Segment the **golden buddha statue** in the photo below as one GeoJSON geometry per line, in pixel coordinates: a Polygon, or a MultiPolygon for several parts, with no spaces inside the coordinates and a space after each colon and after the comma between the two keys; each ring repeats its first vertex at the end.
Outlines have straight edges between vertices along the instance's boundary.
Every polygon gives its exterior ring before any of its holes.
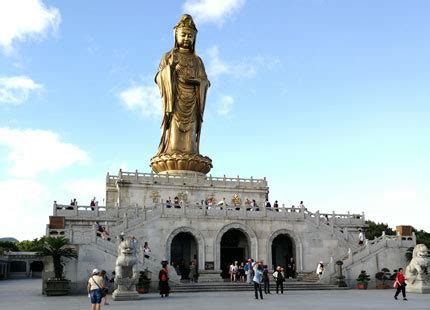
{"type": "Polygon", "coordinates": [[[155,173],[166,172],[170,173],[192,171],[206,174],[212,167],[211,159],[199,154],[200,135],[206,99],[207,90],[210,85],[202,60],[195,54],[195,46],[197,29],[190,15],[183,14],[174,28],[174,47],[162,57],[155,79],[162,97],[162,113],[161,138],[157,153],[151,160],[151,166],[155,173]]]}

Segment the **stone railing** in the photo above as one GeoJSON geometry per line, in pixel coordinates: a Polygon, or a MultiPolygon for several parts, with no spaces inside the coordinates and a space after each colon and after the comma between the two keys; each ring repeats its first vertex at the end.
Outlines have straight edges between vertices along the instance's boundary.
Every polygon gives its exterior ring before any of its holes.
{"type": "Polygon", "coordinates": [[[386,235],[384,231],[381,236],[371,240],[366,239],[363,245],[354,247],[354,249],[350,248],[347,253],[338,257],[331,257],[330,262],[326,264],[325,272],[321,278],[322,282],[327,282],[335,276],[336,272],[335,267],[336,269],[335,262],[339,260],[343,261],[343,269],[348,268],[357,262],[361,262],[368,257],[370,257],[379,251],[384,248],[406,248],[415,246],[416,242],[416,237],[414,232],[412,236],[408,237],[397,235],[386,235]]]}
{"type": "Polygon", "coordinates": [[[364,214],[360,215],[352,214],[337,214],[333,213],[328,216],[318,211],[313,213],[303,208],[285,208],[285,206],[278,208],[252,207],[249,205],[215,205],[209,206],[200,204],[190,205],[189,204],[179,205],[160,203],[144,208],[136,206],[132,207],[120,207],[108,208],[101,206],[92,207],[90,206],[81,206],[73,207],[69,205],[62,205],[54,202],[53,211],[53,216],[63,216],[69,219],[77,218],[76,219],[97,221],[112,221],[116,222],[116,234],[129,228],[157,217],[200,217],[246,219],[263,218],[274,220],[303,220],[307,219],[313,222],[317,226],[328,226],[321,229],[329,229],[340,237],[348,240],[349,236],[348,227],[365,227],[365,223],[364,214]]]}
{"type": "Polygon", "coordinates": [[[127,181],[125,182],[156,184],[178,184],[182,185],[186,184],[193,185],[197,185],[201,184],[217,186],[227,186],[238,185],[242,187],[256,188],[267,187],[267,182],[266,178],[260,179],[255,179],[252,177],[248,178],[234,177],[217,177],[202,175],[196,173],[186,174],[180,174],[180,175],[165,173],[167,174],[142,173],[137,171],[131,172],[125,172],[120,170],[117,177],[108,173],[106,177],[106,184],[110,185],[114,185],[118,182],[127,181]]]}

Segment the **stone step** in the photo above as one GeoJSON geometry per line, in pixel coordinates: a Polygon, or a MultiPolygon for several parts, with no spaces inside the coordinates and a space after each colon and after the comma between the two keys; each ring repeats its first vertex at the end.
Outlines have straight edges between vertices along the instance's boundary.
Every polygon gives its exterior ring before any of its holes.
{"type": "MultiPolygon", "coordinates": [[[[181,292],[209,292],[242,291],[253,291],[254,289],[253,284],[241,283],[236,283],[221,282],[217,283],[190,283],[173,286],[171,289],[172,292],[180,293],[181,292]]],[[[314,283],[291,281],[287,281],[284,285],[284,290],[288,291],[307,290],[344,290],[348,288],[341,288],[334,285],[322,284],[318,283],[314,283]]],[[[275,283],[271,283],[270,288],[271,292],[276,292],[276,287],[275,283]]]]}

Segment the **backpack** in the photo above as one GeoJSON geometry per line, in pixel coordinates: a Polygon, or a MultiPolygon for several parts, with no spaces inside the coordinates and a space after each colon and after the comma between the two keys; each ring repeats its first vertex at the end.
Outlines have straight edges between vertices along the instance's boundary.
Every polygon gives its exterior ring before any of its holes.
{"type": "Polygon", "coordinates": [[[246,265],[245,263],[244,270],[247,271],[249,270],[249,263],[247,263],[246,265]]]}

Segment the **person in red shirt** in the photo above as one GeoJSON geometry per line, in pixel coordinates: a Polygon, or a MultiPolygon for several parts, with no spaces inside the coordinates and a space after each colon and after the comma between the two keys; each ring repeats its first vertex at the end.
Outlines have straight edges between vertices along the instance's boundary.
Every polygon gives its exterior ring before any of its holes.
{"type": "Polygon", "coordinates": [[[405,278],[402,272],[403,272],[403,268],[399,268],[398,272],[396,274],[396,278],[394,282],[396,288],[397,288],[394,298],[395,299],[397,300],[397,297],[401,291],[403,296],[403,300],[407,301],[405,287],[406,287],[405,278]]]}

